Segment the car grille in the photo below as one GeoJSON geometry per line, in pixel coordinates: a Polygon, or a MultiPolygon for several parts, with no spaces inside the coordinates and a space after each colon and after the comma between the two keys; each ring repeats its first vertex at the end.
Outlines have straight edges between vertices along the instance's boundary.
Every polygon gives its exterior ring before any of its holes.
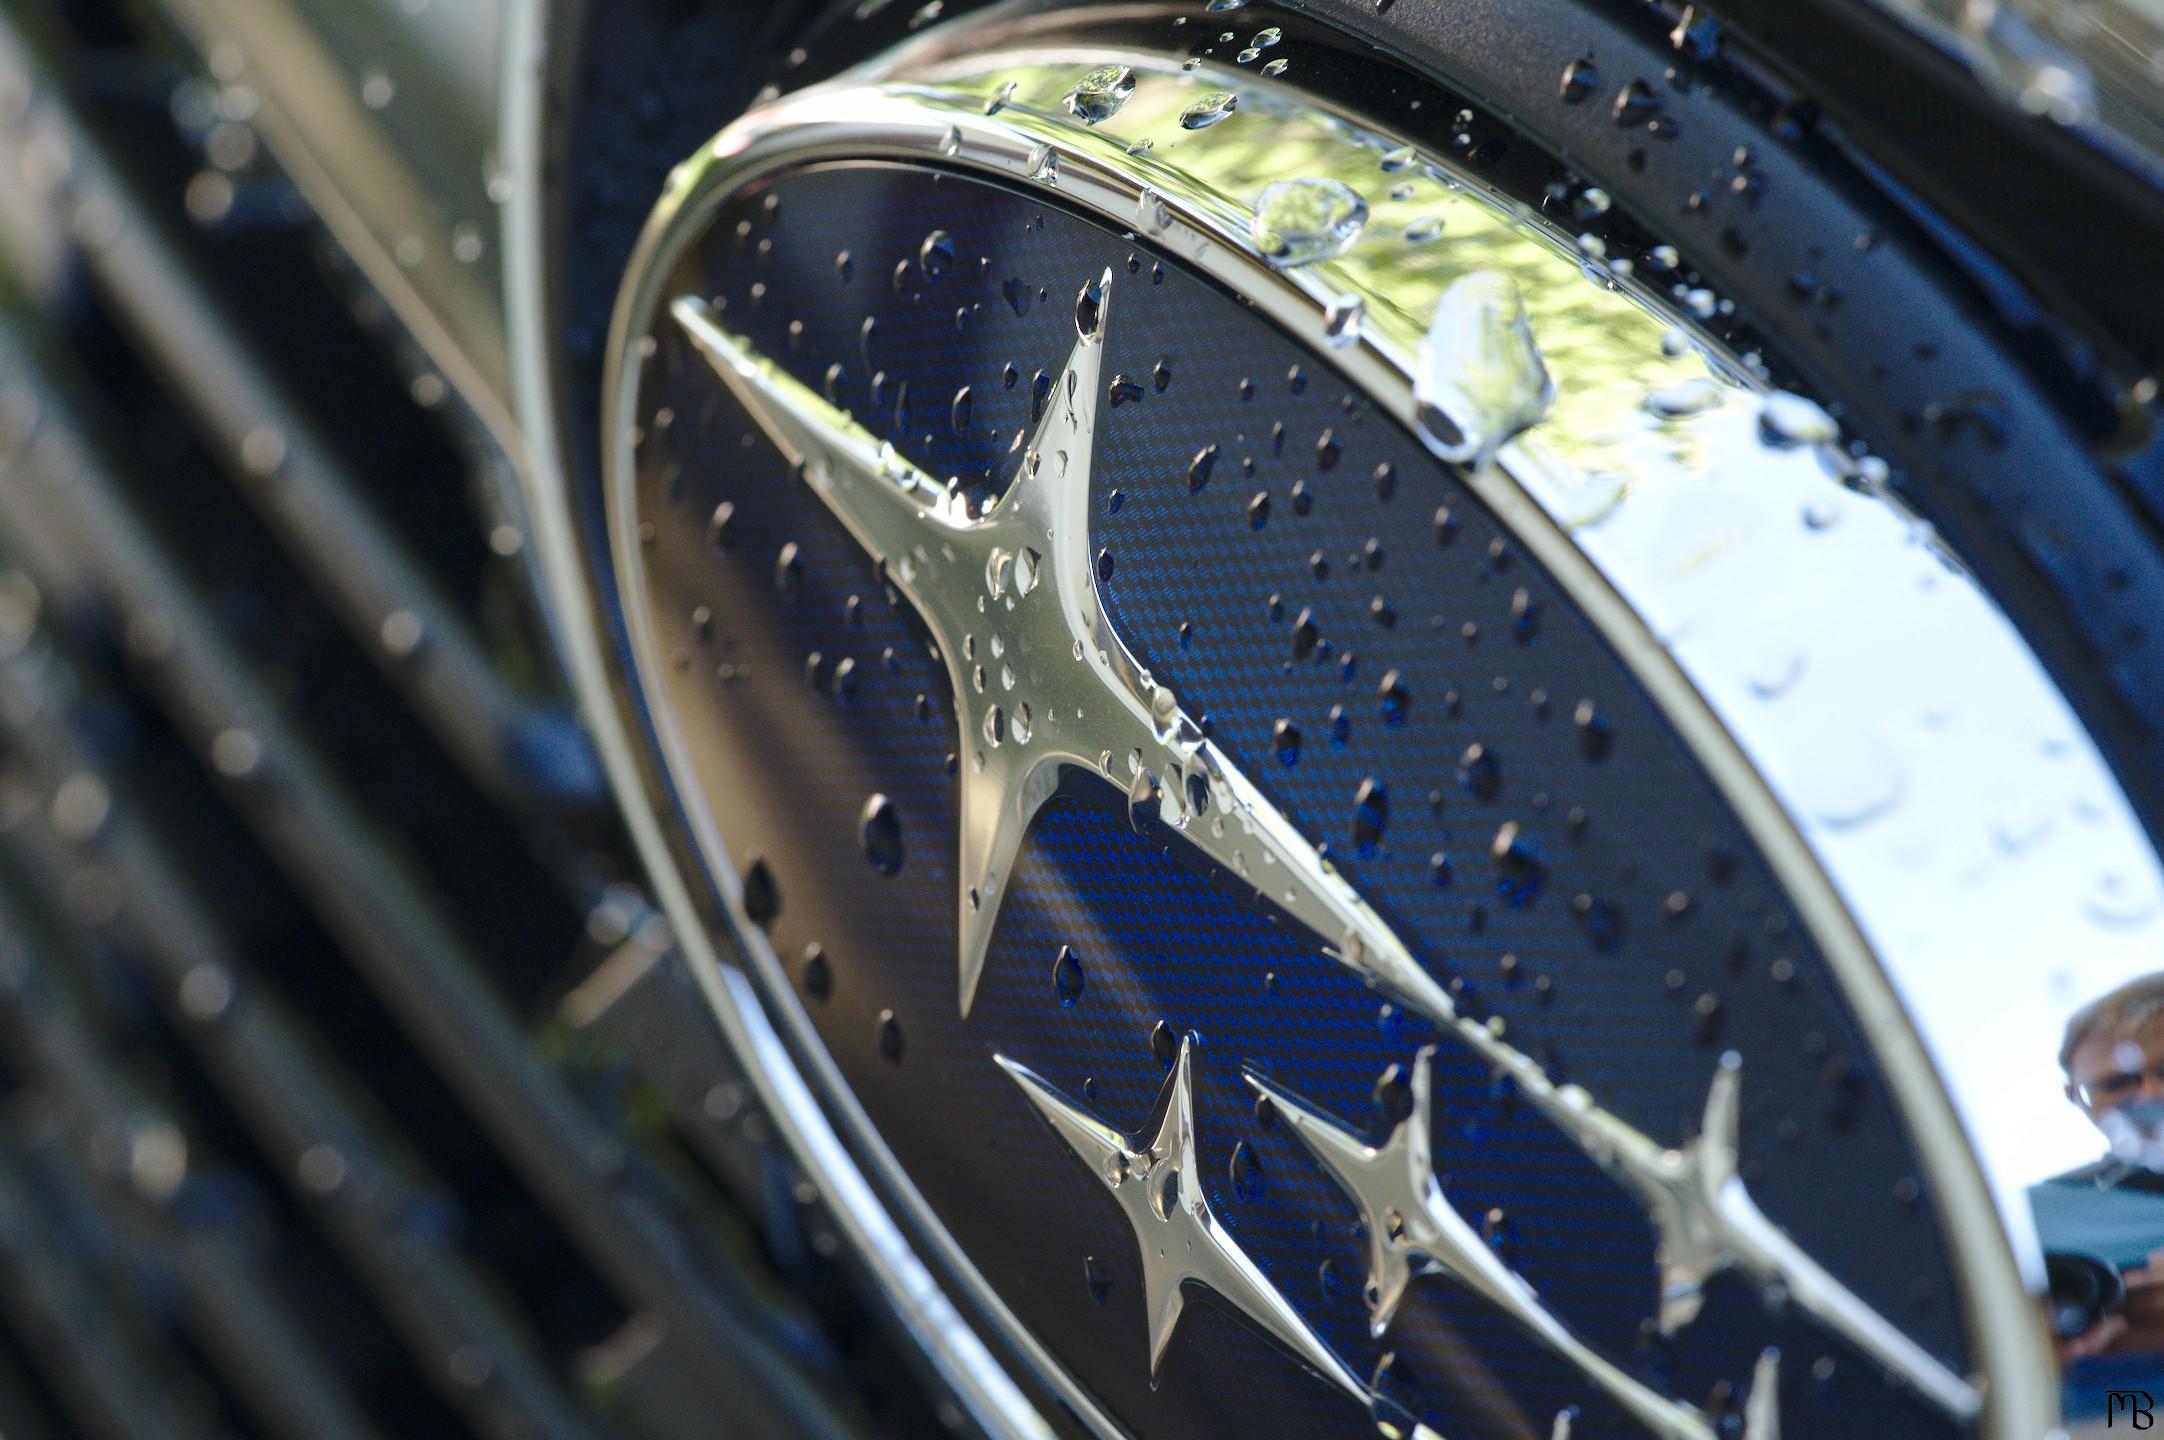
{"type": "Polygon", "coordinates": [[[501,461],[255,144],[242,95],[205,80],[188,51],[133,8],[0,9],[0,958],[0,1433],[39,1436],[650,1436],[908,1433],[954,1421],[871,1306],[808,1191],[778,1154],[661,922],[639,894],[598,772],[554,671],[501,461]]]}

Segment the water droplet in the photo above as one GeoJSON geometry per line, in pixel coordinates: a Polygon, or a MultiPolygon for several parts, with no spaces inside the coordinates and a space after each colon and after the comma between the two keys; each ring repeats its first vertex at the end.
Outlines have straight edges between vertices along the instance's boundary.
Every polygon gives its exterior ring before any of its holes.
{"type": "Polygon", "coordinates": [[[728,553],[734,549],[736,538],[735,508],[731,502],[725,501],[718,503],[709,520],[707,535],[709,546],[718,553],[728,553]]]}
{"type": "Polygon", "coordinates": [[[835,261],[835,272],[839,283],[847,284],[852,277],[854,267],[851,252],[844,248],[837,253],[835,261]]]}
{"type": "Polygon", "coordinates": [[[1112,1281],[1109,1271],[1093,1256],[1085,1256],[1085,1279],[1086,1287],[1092,1301],[1100,1306],[1104,1304],[1112,1287],[1112,1281]]]}
{"type": "Polygon", "coordinates": [[[1646,124],[1664,109],[1664,98],[1643,79],[1634,78],[1617,93],[1612,112],[1616,125],[1628,127],[1646,124]]]}
{"type": "Polygon", "coordinates": [[[1289,60],[1283,57],[1279,57],[1266,62],[1261,68],[1260,72],[1263,76],[1273,78],[1280,76],[1289,68],[1289,60]]]}
{"type": "Polygon", "coordinates": [[[1311,609],[1303,608],[1297,616],[1291,634],[1291,645],[1293,657],[1297,660],[1306,660],[1314,654],[1320,639],[1320,632],[1311,609]]]}
{"type": "Polygon", "coordinates": [[[1759,651],[1746,668],[1746,683],[1753,693],[1761,699],[1774,699],[1786,694],[1801,678],[1807,665],[1804,651],[1790,644],[1769,643],[1759,651]]]}
{"type": "Polygon", "coordinates": [[[1187,481],[1190,494],[1199,493],[1208,483],[1219,453],[1219,447],[1214,443],[1205,446],[1196,452],[1187,470],[1187,481]]]}
{"type": "Polygon", "coordinates": [[[1271,26],[1257,32],[1250,42],[1253,47],[1259,49],[1265,49],[1278,44],[1282,37],[1279,27],[1271,26]]]}
{"type": "Polygon", "coordinates": [[[1113,576],[1116,566],[1114,553],[1107,547],[1099,550],[1095,564],[1095,572],[1099,583],[1108,583],[1113,576]]]}
{"type": "Polygon", "coordinates": [[[1035,549],[1025,547],[1016,557],[1014,563],[1014,576],[1016,592],[1020,596],[1027,596],[1036,586],[1040,575],[1041,557],[1035,549]]]}
{"type": "Polygon", "coordinates": [[[774,575],[777,590],[784,599],[792,602],[802,596],[804,569],[797,543],[792,541],[784,544],[778,552],[774,575]]]}
{"type": "Polygon", "coordinates": [[[904,1046],[902,1029],[894,1010],[884,1008],[878,1017],[875,1034],[877,1047],[881,1056],[890,1063],[898,1064],[902,1058],[904,1046]]]}
{"type": "Polygon", "coordinates": [[[1136,83],[1132,70],[1127,66],[1105,65],[1094,69],[1085,74],[1064,99],[1068,110],[1089,125],[1095,125],[1114,115],[1134,91],[1136,83]]]}
{"type": "Polygon", "coordinates": [[[1384,153],[1379,162],[1380,169],[1387,173],[1397,173],[1418,164],[1420,158],[1417,150],[1410,146],[1403,146],[1384,153]]]}
{"type": "Polygon", "coordinates": [[[1063,1007],[1072,1007],[1080,998],[1085,988],[1086,978],[1080,960],[1068,946],[1062,945],[1054,962],[1052,977],[1056,997],[1063,1007]]]}
{"type": "Polygon", "coordinates": [[[1104,299],[1101,280],[1094,280],[1082,286],[1078,293],[1075,304],[1075,322],[1079,338],[1088,339],[1097,336],[1101,322],[1104,299]]]}
{"type": "Polygon", "coordinates": [[[1012,98],[1017,88],[1017,81],[1010,80],[1003,83],[984,103],[984,113],[988,116],[998,113],[1012,98]]]}
{"type": "Polygon", "coordinates": [[[1238,97],[1230,92],[1216,91],[1208,93],[1186,107],[1179,116],[1179,123],[1184,130],[1201,130],[1214,125],[1231,115],[1237,107],[1238,97]]]}
{"type": "Polygon", "coordinates": [[[1250,528],[1256,530],[1263,529],[1267,524],[1271,504],[1269,491],[1256,491],[1246,506],[1247,522],[1250,528]]]}
{"type": "Polygon", "coordinates": [[[874,869],[884,875],[894,875],[901,869],[904,857],[903,836],[897,809],[885,794],[875,793],[866,801],[859,818],[860,842],[874,869]]]}
{"type": "Polygon", "coordinates": [[[831,997],[833,986],[832,966],[822,947],[815,943],[806,947],[801,964],[801,984],[807,996],[816,1002],[823,1002],[831,997]]]}
{"type": "Polygon", "coordinates": [[[1787,391],[1774,391],[1766,396],[1759,415],[1760,436],[1767,444],[1780,448],[1811,444],[1831,444],[1839,439],[1839,425],[1816,403],[1787,391]]]}
{"type": "Polygon", "coordinates": [[[1497,756],[1483,744],[1473,743],[1463,752],[1458,762],[1457,771],[1460,785],[1479,800],[1493,801],[1499,793],[1501,784],[1500,764],[1497,756]]]}
{"type": "Polygon", "coordinates": [[[1039,143],[1032,148],[1027,159],[1027,172],[1030,177],[1046,184],[1056,186],[1058,182],[1058,154],[1048,143],[1039,143]]]}
{"type": "Polygon", "coordinates": [[[1222,13],[1245,8],[1250,0],[1209,0],[1205,7],[1207,13],[1222,13]]]}
{"type": "Polygon", "coordinates": [[[1289,768],[1296,765],[1299,759],[1301,742],[1301,731],[1289,717],[1280,717],[1273,723],[1271,741],[1272,750],[1280,763],[1289,768]]]}
{"type": "Polygon", "coordinates": [[[1386,787],[1372,776],[1362,780],[1355,793],[1351,829],[1355,850],[1361,858],[1371,858],[1377,853],[1388,822],[1388,800],[1386,787]]]}
{"type": "Polygon", "coordinates": [[[755,925],[766,929],[778,915],[781,908],[781,898],[770,869],[762,858],[753,854],[741,877],[742,904],[746,917],[755,925]]]}
{"type": "Polygon", "coordinates": [[[957,437],[964,436],[970,427],[973,411],[973,394],[971,386],[965,385],[957,390],[950,407],[950,427],[957,437]]]}
{"type": "Polygon", "coordinates": [[[1452,283],[1440,300],[1417,354],[1415,388],[1419,422],[1430,449],[1448,461],[1482,464],[1507,441],[1545,416],[1555,393],[1535,340],[1516,284],[1496,271],[1476,271],[1452,283]]]}
{"type": "Polygon", "coordinates": [[[1885,736],[1861,724],[1828,717],[1828,723],[1810,725],[1811,745],[1800,755],[1810,763],[1800,769],[1793,783],[1803,809],[1814,818],[1834,829],[1852,829],[1874,820],[1893,809],[1903,794],[1904,777],[1898,753],[1885,736]]]}
{"type": "Polygon", "coordinates": [[[1358,340],[1364,309],[1364,301],[1356,295],[1339,295],[1329,300],[1324,313],[1324,333],[1328,344],[1339,347],[1350,345],[1358,340]]]}
{"type": "Polygon", "coordinates": [[[1163,1067],[1169,1068],[1177,1061],[1180,1045],[1180,1036],[1167,1020],[1159,1020],[1154,1026],[1149,1037],[1150,1051],[1163,1067]]]}
{"type": "Polygon", "coordinates": [[[2106,870],[2093,876],[2083,907],[2085,916],[2094,924],[2116,930],[2132,929],[2152,921],[2159,912],[2161,898],[2152,879],[2106,870]]]}
{"type": "Polygon", "coordinates": [[[1382,716],[1387,723],[1395,725],[1403,722],[1408,712],[1411,698],[1410,688],[1404,683],[1398,669],[1387,670],[1379,683],[1378,692],[1382,716]]]}
{"type": "Polygon", "coordinates": [[[1340,181],[1316,176],[1272,183],[1262,191],[1250,220],[1250,235],[1263,255],[1281,269],[1339,256],[1357,240],[1368,217],[1368,205],[1358,192],[1340,181]]]}
{"type": "Polygon", "coordinates": [[[1432,215],[1419,218],[1409,223],[1404,232],[1404,238],[1411,243],[1426,243],[1443,234],[1444,224],[1442,217],[1432,215]]]}
{"type": "Polygon", "coordinates": [[[1643,405],[1649,413],[1662,418],[1678,418],[1698,414],[1719,404],[1722,397],[1722,388],[1711,379],[1699,378],[1657,388],[1646,396],[1643,405]]]}
{"type": "Polygon", "coordinates": [[[1162,234],[1171,223],[1170,210],[1162,195],[1152,187],[1143,186],[1137,198],[1137,224],[1141,233],[1152,235],[1162,234]]]}
{"type": "Polygon", "coordinates": [[[942,229],[930,232],[921,243],[919,251],[919,266],[927,283],[936,283],[952,269],[955,257],[954,243],[949,232],[942,229]]]}
{"type": "Polygon", "coordinates": [[[943,134],[939,148],[942,154],[949,157],[957,156],[962,148],[964,137],[959,127],[950,125],[943,134]]]}
{"type": "MultiPolygon", "coordinates": [[[[980,727],[987,747],[997,748],[1004,738],[1005,718],[1004,713],[998,705],[987,707],[980,727]]],[[[983,672],[980,666],[978,673],[981,678],[983,672]]],[[[980,691],[982,686],[980,679],[980,691]]]]}
{"type": "Polygon", "coordinates": [[[1513,908],[1522,908],[1536,896],[1544,883],[1545,867],[1537,851],[1517,821],[1507,821],[1499,826],[1490,844],[1490,860],[1496,879],[1498,895],[1513,908]]]}
{"type": "Polygon", "coordinates": [[[1564,68],[1561,75],[1560,94],[1565,103],[1576,104],[1585,100],[1597,89],[1599,82],[1598,69],[1590,59],[1579,58],[1571,61],[1564,68]]]}

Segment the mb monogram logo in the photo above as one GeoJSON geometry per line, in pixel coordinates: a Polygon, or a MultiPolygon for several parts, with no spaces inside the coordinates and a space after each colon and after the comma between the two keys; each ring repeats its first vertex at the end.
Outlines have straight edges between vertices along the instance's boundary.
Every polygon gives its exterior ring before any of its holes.
{"type": "Polygon", "coordinates": [[[2109,1390],[2106,1395],[2106,1428],[2118,1428],[2121,1420],[2125,1420],[2127,1428],[2140,1431],[2155,1429],[2152,1397],[2149,1391],[2136,1389],[2109,1390]]]}

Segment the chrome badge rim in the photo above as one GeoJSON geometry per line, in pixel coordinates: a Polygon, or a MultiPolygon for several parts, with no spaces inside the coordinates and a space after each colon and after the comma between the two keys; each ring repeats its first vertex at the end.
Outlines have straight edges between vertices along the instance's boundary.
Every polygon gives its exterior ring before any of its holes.
{"type": "MultiPolygon", "coordinates": [[[[1604,356],[1556,355],[1553,396],[1528,372],[1498,390],[1449,358],[1452,349],[1508,358],[1524,312],[1463,282],[1473,270],[1424,260],[1415,216],[1384,197],[1398,174],[1421,178],[1449,226],[1492,226],[1542,272],[1558,268],[1654,333],[1689,314],[1652,279],[1613,265],[1433,152],[1420,152],[1290,78],[1124,39],[1115,59],[1074,16],[993,14],[822,87],[764,105],[680,166],[639,244],[612,326],[603,433],[607,572],[594,578],[600,602],[628,631],[631,654],[612,698],[660,752],[641,763],[643,794],[677,844],[669,857],[696,878],[671,907],[683,934],[727,933],[748,969],[718,960],[710,980],[723,1003],[766,1015],[776,1031],[756,1063],[800,1067],[850,1152],[806,1151],[815,1179],[859,1206],[889,1205],[969,1308],[1092,1430],[1116,1434],[1119,1425],[1013,1315],[932,1213],[827,1056],[745,899],[666,688],[668,661],[646,608],[637,484],[643,339],[662,323],[682,325],[755,417],[771,440],[816,415],[823,433],[798,461],[887,484],[876,436],[809,391],[777,397],[772,372],[695,299],[668,292],[671,273],[726,201],[762,179],[832,162],[901,162],[1033,188],[1238,293],[1443,459],[1471,465],[1459,480],[1583,611],[1708,771],[1820,944],[1895,1094],[1954,1249],[1981,1384],[1924,1363],[1743,1203],[1728,1252],[1954,1413],[1980,1412],[1984,1434],[2035,1436],[2053,1423],[2056,1381],[2019,1268],[2028,1251],[2017,1207],[1979,1169],[1959,1072],[1946,1084],[1911,1011],[1931,1027],[1930,965],[1901,965],[1907,920],[1858,875],[1867,858],[1853,841],[1885,807],[1882,782],[1860,781],[1814,810],[1809,773],[1781,758],[1792,737],[1739,699],[1754,669],[1686,597],[1634,527],[1660,491],[1629,438],[1551,440],[1614,375],[1578,384],[1604,356]],[[1253,168],[1203,169],[1181,115],[1210,93],[1237,96],[1239,124],[1264,133],[1253,149],[1352,155],[1370,179],[1369,222],[1356,244],[1296,266],[1272,262],[1286,240],[1257,218],[1257,197],[1278,177],[1253,168]],[[1148,99],[1122,97],[1121,124],[1093,123],[1076,103],[1077,79],[1109,63],[1148,99]],[[838,1172],[854,1158],[883,1198],[838,1172]]],[[[1702,1146],[1670,1152],[1547,1080],[1531,1058],[1467,1019],[1324,861],[1309,866],[1286,900],[1371,983],[1442,1020],[1558,1118],[1651,1192],[1680,1165],[1734,1166],[1720,1151],[1723,1078],[1715,1073],[1702,1146]]],[[[1670,415],[1699,454],[1748,454],[1797,473],[1781,483],[1868,516],[1811,527],[1862,555],[1883,553],[1882,514],[1935,566],[1926,535],[1873,490],[1870,460],[1839,449],[1811,411],[1753,381],[1748,362],[1693,340],[1668,359],[1704,357],[1731,384],[1671,397],[1670,415]]],[[[1184,776],[1202,775],[1209,802],[1267,822],[1275,814],[1173,698],[1153,712],[1154,684],[1111,635],[1097,692],[1135,700],[1171,761],[1140,766],[1151,803],[1179,822],[1184,776]]],[[[2156,862],[2101,762],[2010,630],[1968,683],[2019,689],[2072,755],[2098,819],[2092,867],[2153,887],[2156,862]]],[[[1655,1434],[1711,1434],[1699,1413],[1626,1379],[1610,1382],[1559,1326],[1549,1338],[1655,1434]]],[[[1551,1318],[1469,1248],[1435,1235],[1423,1253],[1537,1332],[1551,1318]]],[[[1118,1149],[1128,1116],[1093,1115],[1001,1055],[1035,1106],[1080,1152],[1087,1133],[1118,1149]]],[[[901,1298],[937,1351],[971,1341],[921,1284],[901,1298]]],[[[1323,1118],[1249,1073],[1320,1159],[1334,1142],[1323,1118]]],[[[976,1395],[1000,1430],[1036,1428],[1018,1396],[990,1378],[976,1395]]],[[[894,524],[978,522],[930,488],[894,524]]],[[[982,946],[972,947],[965,884],[958,996],[966,1014],[982,946]]],[[[1017,750],[1014,711],[979,704],[963,713],[1017,750]]],[[[1370,1385],[1323,1349],[1306,1361],[1341,1387],[1366,1395],[1370,1385]]],[[[1098,324],[1120,314],[1126,277],[1099,277],[1098,324]]],[[[1159,1110],[1176,1116],[1188,1060],[1183,1048],[1159,1110]]],[[[1997,615],[1957,572],[1943,584],[1985,618],[1997,615]]],[[[850,527],[880,554],[898,538],[866,523],[850,527]]],[[[1089,370],[1092,335],[1083,327],[1069,369],[1089,370]]],[[[1347,1176],[1382,1152],[1341,1152],[1347,1176]]],[[[1273,1333],[1300,1354],[1297,1318],[1273,1333]]],[[[968,671],[950,654],[951,674],[967,702],[968,671]]],[[[1094,401],[1069,435],[1086,444],[1094,401]]],[[[1126,785],[1107,749],[1100,778],[1126,785]]],[[[1066,594],[1087,591],[1087,553],[1066,594]]],[[[1942,784],[1929,768],[1898,783],[1942,784]]],[[[1630,377],[1631,409],[1648,386],[1630,377]]],[[[1018,771],[1000,798],[1030,784],[1018,771]]],[[[1020,547],[993,546],[1013,567],[1020,547]]]]}

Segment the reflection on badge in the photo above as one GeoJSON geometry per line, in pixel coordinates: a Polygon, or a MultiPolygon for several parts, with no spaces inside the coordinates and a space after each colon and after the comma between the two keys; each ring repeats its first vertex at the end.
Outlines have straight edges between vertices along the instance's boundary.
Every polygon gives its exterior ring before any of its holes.
{"type": "Polygon", "coordinates": [[[2067,1022],[2058,1057],[2069,1103],[2094,1126],[2104,1145],[2104,1155],[2034,1184],[2027,1193],[2046,1261],[2052,1331],[2066,1375],[2068,1420],[2145,1429],[2147,1387],[2164,1367],[2164,971],[2140,977],[2084,1004],[2067,1022]]]}

